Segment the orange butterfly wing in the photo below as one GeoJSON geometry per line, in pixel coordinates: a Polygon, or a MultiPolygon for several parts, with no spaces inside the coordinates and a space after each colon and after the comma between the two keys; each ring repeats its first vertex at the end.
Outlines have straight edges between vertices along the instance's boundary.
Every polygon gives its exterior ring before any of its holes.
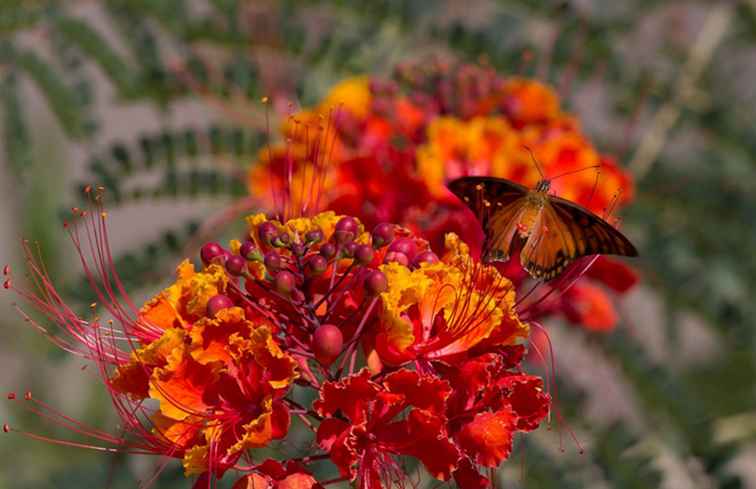
{"type": "Polygon", "coordinates": [[[559,275],[571,262],[580,257],[599,254],[608,254],[628,256],[637,256],[637,250],[626,237],[603,219],[578,205],[562,198],[549,196],[542,210],[539,218],[523,248],[521,255],[521,261],[525,269],[534,277],[549,280],[559,275]]]}
{"type": "Polygon", "coordinates": [[[637,250],[625,236],[600,217],[575,203],[555,196],[545,196],[542,208],[536,209],[528,199],[529,189],[512,181],[491,177],[462,177],[449,183],[449,189],[475,213],[482,225],[485,235],[484,254],[488,259],[505,260],[509,256],[512,242],[521,223],[526,219],[532,219],[532,228],[521,252],[521,262],[532,277],[549,280],[557,276],[572,262],[579,257],[600,254],[610,254],[628,256],[637,256],[637,250]]]}
{"type": "Polygon", "coordinates": [[[525,208],[525,197],[529,191],[526,187],[511,181],[496,178],[480,176],[469,176],[456,179],[448,184],[448,188],[475,213],[483,228],[485,235],[485,241],[483,245],[483,254],[490,259],[504,260],[508,258],[512,241],[525,208]]]}
{"type": "Polygon", "coordinates": [[[521,251],[520,258],[521,264],[533,277],[548,280],[562,272],[567,263],[576,257],[577,243],[568,226],[557,214],[556,210],[548,201],[544,201],[544,205],[521,251]]]}
{"type": "Polygon", "coordinates": [[[625,256],[638,256],[637,250],[627,237],[599,216],[571,201],[553,196],[548,198],[558,213],[577,230],[574,234],[582,239],[578,242],[578,256],[583,256],[595,254],[607,254],[625,256]]]}

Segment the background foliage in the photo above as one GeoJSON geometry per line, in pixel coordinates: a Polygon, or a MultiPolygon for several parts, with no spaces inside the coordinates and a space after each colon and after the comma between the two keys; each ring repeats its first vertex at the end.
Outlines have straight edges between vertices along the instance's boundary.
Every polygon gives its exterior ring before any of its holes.
{"type": "MultiPolygon", "coordinates": [[[[753,1],[731,2],[468,0],[373,0],[369,2],[284,0],[106,0],[95,1],[7,0],[0,5],[0,115],[2,122],[2,250],[11,263],[18,263],[17,235],[36,239],[54,275],[66,281],[68,294],[86,304],[88,300],[59,223],[66,208],[80,203],[82,186],[93,181],[106,186],[119,268],[136,296],[154,292],[180,255],[193,251],[197,233],[215,230],[199,225],[245,197],[244,173],[266,141],[265,117],[258,100],[265,94],[304,105],[317,101],[334,82],[353,73],[389,73],[397,62],[422,59],[440,53],[551,81],[602,152],[613,153],[637,176],[637,200],[625,215],[624,229],[639,243],[644,284],[623,303],[623,322],[615,333],[599,337],[557,323],[552,325],[557,357],[559,417],[524,444],[501,472],[503,487],[723,488],[756,487],[756,332],[751,292],[756,286],[756,194],[752,188],[756,179],[756,5],[753,1]],[[570,439],[572,429],[584,451],[570,439]]],[[[33,389],[66,412],[113,428],[104,393],[93,388],[92,376],[25,327],[11,311],[9,297],[3,296],[0,384],[9,390],[33,389]]],[[[155,461],[76,451],[7,436],[0,441],[0,488],[131,487],[149,475],[155,461]]],[[[12,424],[55,434],[55,430],[5,404],[0,411],[12,424]]],[[[178,468],[172,465],[154,487],[188,487],[178,468]]]]}

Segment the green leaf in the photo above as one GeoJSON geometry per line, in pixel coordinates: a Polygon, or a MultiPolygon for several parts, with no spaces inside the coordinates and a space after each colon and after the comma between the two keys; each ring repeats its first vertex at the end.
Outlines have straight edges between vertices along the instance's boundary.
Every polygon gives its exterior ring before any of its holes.
{"type": "Polygon", "coordinates": [[[54,25],[57,31],[63,38],[75,45],[95,62],[115,85],[120,93],[127,97],[133,88],[133,78],[126,60],[119,56],[106,39],[86,22],[80,19],[72,17],[58,17],[54,25]]]}
{"type": "Polygon", "coordinates": [[[12,59],[16,67],[23,71],[35,82],[47,101],[50,108],[57,118],[61,127],[68,136],[75,139],[82,138],[85,134],[84,118],[77,102],[77,97],[73,90],[64,83],[61,76],[47,63],[35,53],[27,50],[15,52],[12,59]]]}
{"type": "Polygon", "coordinates": [[[32,163],[31,144],[30,137],[21,107],[20,95],[16,77],[12,72],[5,76],[0,85],[0,96],[2,96],[3,116],[3,125],[6,160],[11,169],[16,176],[21,176],[26,172],[32,163]]]}

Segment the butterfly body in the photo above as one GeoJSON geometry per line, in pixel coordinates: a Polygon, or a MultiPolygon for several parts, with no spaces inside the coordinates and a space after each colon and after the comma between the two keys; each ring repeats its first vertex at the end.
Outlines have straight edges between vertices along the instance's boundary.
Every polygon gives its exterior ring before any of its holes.
{"type": "Polygon", "coordinates": [[[505,261],[520,246],[520,262],[533,278],[549,280],[561,274],[568,265],[579,257],[600,254],[610,254],[636,256],[638,252],[628,239],[603,219],[577,204],[550,194],[550,180],[541,180],[533,190],[506,179],[490,177],[471,176],[459,178],[449,183],[450,190],[462,200],[477,216],[484,229],[483,259],[487,261],[505,261]]]}
{"type": "Polygon", "coordinates": [[[547,196],[537,191],[531,191],[524,197],[525,201],[520,212],[516,228],[517,233],[521,238],[525,239],[531,234],[538,224],[541,213],[547,202],[547,196]]]}

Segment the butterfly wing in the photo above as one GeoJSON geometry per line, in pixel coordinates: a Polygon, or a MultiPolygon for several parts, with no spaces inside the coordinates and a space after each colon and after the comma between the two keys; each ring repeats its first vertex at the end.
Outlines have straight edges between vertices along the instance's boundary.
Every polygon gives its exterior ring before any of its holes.
{"type": "Polygon", "coordinates": [[[549,280],[557,276],[572,262],[579,257],[600,254],[608,254],[628,256],[637,256],[637,250],[626,237],[603,219],[578,205],[565,199],[551,196],[545,203],[540,215],[521,252],[521,261],[526,270],[534,277],[549,280]]]}
{"type": "Polygon", "coordinates": [[[485,239],[483,247],[483,256],[493,260],[506,260],[509,255],[511,243],[522,215],[525,210],[525,197],[529,190],[525,187],[509,180],[491,177],[477,176],[468,176],[456,179],[448,184],[448,188],[459,198],[475,213],[483,228],[485,239]]]}

